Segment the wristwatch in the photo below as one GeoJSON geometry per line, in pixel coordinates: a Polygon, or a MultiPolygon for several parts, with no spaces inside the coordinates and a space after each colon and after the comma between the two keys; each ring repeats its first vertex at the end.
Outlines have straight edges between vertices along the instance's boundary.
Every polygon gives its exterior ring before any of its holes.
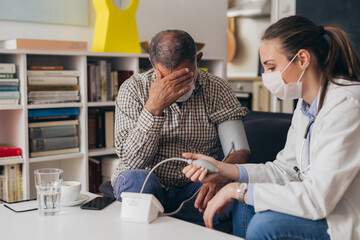
{"type": "Polygon", "coordinates": [[[238,201],[241,202],[245,202],[244,199],[245,194],[247,190],[247,184],[245,183],[239,183],[237,187],[237,191],[238,201]]]}

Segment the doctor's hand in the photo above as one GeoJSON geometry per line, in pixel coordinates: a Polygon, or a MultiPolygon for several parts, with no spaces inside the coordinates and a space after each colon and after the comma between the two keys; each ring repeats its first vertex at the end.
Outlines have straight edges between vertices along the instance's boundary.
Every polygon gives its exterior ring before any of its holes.
{"type": "Polygon", "coordinates": [[[204,212],[206,208],[208,203],[220,189],[232,180],[226,177],[220,175],[225,174],[237,171],[237,167],[233,164],[229,164],[218,161],[211,157],[204,155],[200,154],[184,153],[183,156],[188,159],[203,159],[213,163],[221,172],[207,175],[207,169],[200,168],[200,167],[194,164],[190,164],[183,169],[183,173],[189,178],[193,181],[198,181],[204,183],[199,192],[194,204],[194,207],[198,209],[200,212],[204,212]]]}
{"type": "MultiPolygon", "coordinates": [[[[219,173],[215,173],[207,175],[208,171],[209,170],[200,167],[200,166],[194,164],[190,164],[181,171],[185,174],[187,178],[189,178],[194,182],[201,182],[205,183],[209,182],[217,176],[219,175],[219,173]]],[[[197,160],[198,159],[203,159],[208,161],[212,163],[217,167],[220,169],[220,162],[211,157],[204,155],[201,154],[183,153],[183,157],[189,159],[197,160]]]]}
{"type": "Polygon", "coordinates": [[[225,211],[230,205],[234,199],[237,199],[237,187],[238,183],[237,182],[233,182],[228,184],[219,191],[208,203],[205,211],[203,216],[204,222],[206,227],[214,229],[213,228],[213,219],[216,212],[220,213],[218,214],[223,214],[225,211]]]}
{"type": "Polygon", "coordinates": [[[150,113],[156,116],[162,115],[164,109],[176,102],[176,100],[190,90],[191,87],[189,85],[193,80],[194,73],[187,68],[184,68],[177,71],[173,72],[168,75],[164,77],[161,72],[157,69],[155,69],[156,73],[156,78],[151,85],[149,92],[149,96],[146,102],[145,107],[150,113]]]}

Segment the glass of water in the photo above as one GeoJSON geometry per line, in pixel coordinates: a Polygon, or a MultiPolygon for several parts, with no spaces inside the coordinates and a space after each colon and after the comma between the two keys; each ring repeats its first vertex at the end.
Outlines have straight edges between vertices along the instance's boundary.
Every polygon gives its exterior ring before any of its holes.
{"type": "Polygon", "coordinates": [[[35,184],[37,192],[38,210],[40,215],[45,216],[50,216],[54,215],[58,213],[60,209],[60,201],[61,187],[63,180],[63,170],[54,168],[45,168],[43,169],[39,169],[34,171],[35,184]]]}

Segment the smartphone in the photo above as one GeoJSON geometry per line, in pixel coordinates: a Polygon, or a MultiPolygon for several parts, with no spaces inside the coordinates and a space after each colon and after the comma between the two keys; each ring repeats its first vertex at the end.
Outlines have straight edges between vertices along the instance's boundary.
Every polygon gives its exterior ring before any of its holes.
{"type": "Polygon", "coordinates": [[[109,198],[111,197],[97,197],[92,200],[80,206],[82,207],[79,208],[83,209],[92,210],[101,210],[105,208],[105,207],[109,205],[117,199],[115,197],[109,198]]]}

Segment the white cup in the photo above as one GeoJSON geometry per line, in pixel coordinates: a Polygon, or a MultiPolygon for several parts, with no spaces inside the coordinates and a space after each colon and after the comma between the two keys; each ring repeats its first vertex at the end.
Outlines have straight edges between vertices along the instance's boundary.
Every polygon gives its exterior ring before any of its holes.
{"type": "Polygon", "coordinates": [[[81,187],[81,183],[76,181],[63,181],[61,189],[61,202],[69,202],[76,201],[78,198],[80,193],[81,187]]]}

